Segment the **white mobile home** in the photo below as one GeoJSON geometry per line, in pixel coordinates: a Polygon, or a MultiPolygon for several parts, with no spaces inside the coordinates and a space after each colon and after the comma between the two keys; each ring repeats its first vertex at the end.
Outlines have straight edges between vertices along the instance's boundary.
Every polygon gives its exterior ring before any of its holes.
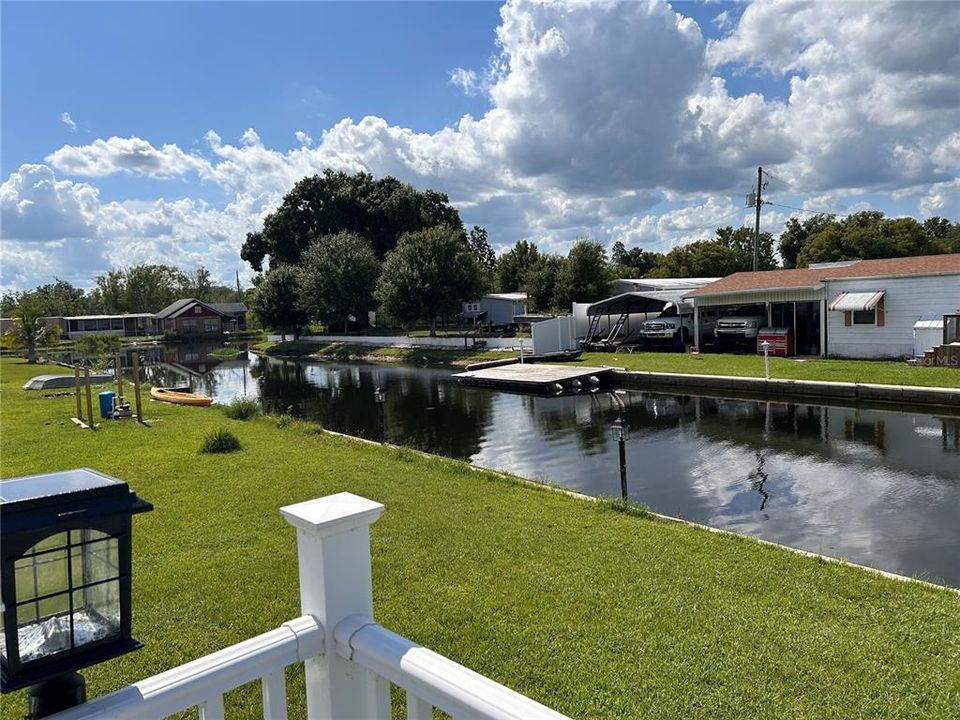
{"type": "Polygon", "coordinates": [[[515,323],[514,317],[527,315],[527,293],[515,292],[517,293],[490,293],[477,300],[473,300],[463,303],[461,318],[470,323],[481,323],[485,325],[500,326],[510,325],[515,323]]]}
{"type": "Polygon", "coordinates": [[[845,261],[799,269],[736,273],[690,294],[696,313],[706,308],[716,309],[722,314],[749,314],[764,318],[767,326],[785,328],[792,332],[797,354],[858,358],[892,358],[914,356],[914,326],[922,318],[946,316],[960,312],[960,254],[845,261]]]}

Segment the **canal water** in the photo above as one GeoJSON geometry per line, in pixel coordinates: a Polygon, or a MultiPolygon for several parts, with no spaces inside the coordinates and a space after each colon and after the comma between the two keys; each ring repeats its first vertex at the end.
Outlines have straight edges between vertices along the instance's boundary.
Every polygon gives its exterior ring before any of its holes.
{"type": "Polygon", "coordinates": [[[199,352],[174,364],[155,362],[146,371],[172,385],[172,373],[223,403],[239,395],[259,396],[267,410],[313,419],[336,431],[412,447],[558,485],[592,495],[620,496],[618,445],[611,426],[622,411],[630,432],[626,445],[629,497],[655,511],[879,568],[960,587],[960,417],[640,391],[586,393],[559,397],[527,396],[459,386],[449,370],[386,365],[356,365],[286,361],[249,355],[223,361],[199,352]],[[381,408],[374,398],[378,385],[386,395],[381,408]]]}

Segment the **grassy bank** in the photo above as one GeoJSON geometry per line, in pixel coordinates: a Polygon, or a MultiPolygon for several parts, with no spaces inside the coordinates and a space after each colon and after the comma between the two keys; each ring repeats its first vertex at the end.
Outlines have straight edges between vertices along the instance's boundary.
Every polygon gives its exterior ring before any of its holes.
{"type": "MultiPolygon", "coordinates": [[[[772,377],[786,379],[942,387],[960,387],[960,370],[953,368],[920,367],[897,361],[829,359],[799,359],[774,357],[770,359],[772,377]]],[[[322,344],[290,341],[284,343],[263,341],[250,347],[266,355],[346,361],[352,360],[393,361],[421,364],[465,365],[470,363],[507,358],[511,355],[507,351],[388,347],[343,343],[322,344]]],[[[696,356],[686,353],[660,352],[617,353],[585,352],[579,362],[585,365],[612,365],[629,370],[752,377],[764,377],[763,356],[707,353],[696,356]]]]}
{"type": "MultiPolygon", "coordinates": [[[[772,377],[788,379],[905,385],[944,387],[960,387],[960,369],[950,368],[918,367],[899,361],[828,359],[800,359],[774,357],[770,359],[772,377]]],[[[753,377],[764,377],[764,361],[762,356],[706,353],[699,355],[666,352],[612,353],[584,353],[581,362],[590,365],[613,365],[630,370],[753,377]]]]}
{"type": "MultiPolygon", "coordinates": [[[[633,718],[955,717],[960,697],[960,596],[889,580],[850,567],[809,559],[755,542],[619,512],[614,508],[528,487],[448,461],[318,433],[315,427],[269,419],[230,421],[218,410],[146,404],[149,429],[130,422],[109,422],[96,432],[77,430],[70,422],[72,398],[45,398],[19,389],[28,377],[51,369],[0,359],[0,473],[4,477],[87,465],[126,480],[156,509],[135,519],[134,628],[145,649],[86,671],[91,697],[254,635],[299,614],[294,533],[276,511],[281,506],[345,489],[383,502],[387,509],[372,531],[376,616],[384,625],[574,717],[633,718]],[[227,455],[199,455],[202,438],[221,426],[238,435],[244,449],[227,455]]],[[[258,688],[250,687],[228,696],[228,712],[243,718],[259,716],[258,688]]],[[[23,716],[23,692],[4,697],[2,717],[7,720],[23,716]]],[[[303,683],[291,682],[291,717],[303,716],[303,683]]]]}
{"type": "Polygon", "coordinates": [[[379,347],[361,344],[341,343],[321,344],[295,341],[279,342],[264,341],[250,346],[253,351],[272,356],[308,358],[335,361],[349,361],[400,362],[424,365],[465,365],[486,360],[495,360],[510,357],[510,353],[503,351],[491,351],[466,349],[413,347],[379,347]]]}

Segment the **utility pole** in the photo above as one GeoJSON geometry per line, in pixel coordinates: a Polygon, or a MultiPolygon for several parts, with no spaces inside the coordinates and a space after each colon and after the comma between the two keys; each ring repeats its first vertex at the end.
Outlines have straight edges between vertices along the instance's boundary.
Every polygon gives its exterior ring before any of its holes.
{"type": "Polygon", "coordinates": [[[243,302],[243,296],[241,291],[241,287],[239,277],[239,273],[236,269],[236,274],[237,296],[237,302],[243,302]]]}
{"type": "Polygon", "coordinates": [[[758,172],[757,191],[755,201],[755,230],[753,252],[753,261],[752,268],[755,273],[758,269],[758,253],[760,229],[760,216],[762,204],[762,178],[763,172],[761,166],[758,166],[758,172]]]}

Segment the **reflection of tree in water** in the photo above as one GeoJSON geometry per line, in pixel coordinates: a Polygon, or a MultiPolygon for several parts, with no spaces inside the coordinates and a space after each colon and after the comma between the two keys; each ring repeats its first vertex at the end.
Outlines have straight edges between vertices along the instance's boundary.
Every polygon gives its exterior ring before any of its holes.
{"type": "MultiPolygon", "coordinates": [[[[580,452],[589,455],[605,452],[609,443],[613,442],[610,428],[620,415],[620,405],[605,391],[557,397],[524,396],[523,404],[543,435],[553,440],[569,435],[575,436],[580,452]]],[[[620,396],[625,406],[623,412],[631,437],[648,432],[660,432],[674,428],[684,421],[693,421],[695,417],[692,398],[685,396],[671,396],[632,392],[620,396]]]]}
{"type": "MultiPolygon", "coordinates": [[[[494,393],[464,388],[444,378],[432,375],[418,376],[408,375],[383,375],[383,385],[386,395],[385,409],[387,438],[402,444],[460,459],[468,458],[479,451],[481,438],[490,422],[494,393]]],[[[372,399],[373,391],[372,384],[367,394],[372,399]]]]}
{"type": "Polygon", "coordinates": [[[468,458],[479,450],[481,438],[490,419],[493,399],[492,393],[469,391],[436,374],[413,371],[367,367],[318,366],[293,362],[279,362],[262,359],[251,370],[258,378],[265,411],[270,412],[286,412],[291,409],[295,415],[314,420],[333,430],[372,439],[380,439],[379,410],[375,398],[375,389],[380,385],[385,393],[384,414],[387,441],[457,458],[468,458]]]}

